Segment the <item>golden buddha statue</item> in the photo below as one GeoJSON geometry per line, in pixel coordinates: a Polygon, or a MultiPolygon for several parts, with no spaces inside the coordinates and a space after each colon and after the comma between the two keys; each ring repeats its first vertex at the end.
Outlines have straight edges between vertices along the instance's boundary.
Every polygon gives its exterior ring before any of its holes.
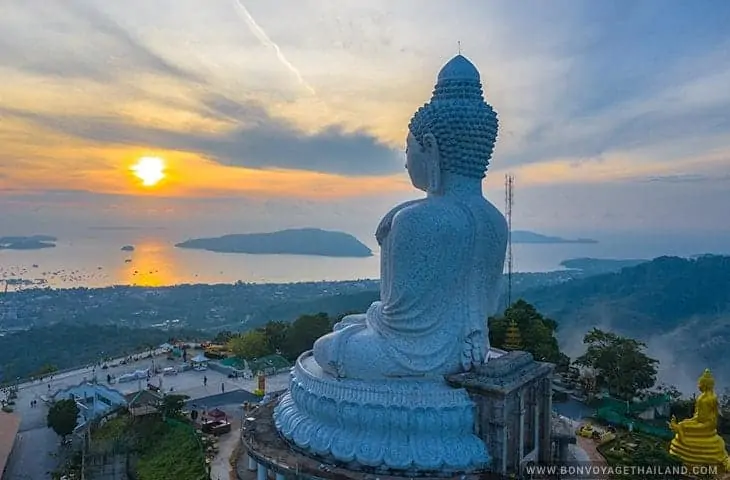
{"type": "Polygon", "coordinates": [[[700,393],[695,402],[694,415],[690,418],[678,422],[673,415],[668,425],[675,434],[670,446],[669,453],[681,459],[686,465],[722,465],[726,471],[730,469],[730,459],[726,450],[724,440],[718,435],[717,430],[719,411],[719,403],[714,390],[715,382],[710,370],[706,369],[698,381],[698,388],[700,393]]]}

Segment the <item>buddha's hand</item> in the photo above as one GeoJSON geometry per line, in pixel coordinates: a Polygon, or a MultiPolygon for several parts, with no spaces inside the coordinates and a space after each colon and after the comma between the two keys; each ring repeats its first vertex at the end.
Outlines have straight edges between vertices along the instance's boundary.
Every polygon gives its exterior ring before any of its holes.
{"type": "Polygon", "coordinates": [[[377,228],[375,235],[378,245],[382,246],[382,245],[390,230],[392,220],[392,216],[388,214],[382,219],[377,228]]]}
{"type": "Polygon", "coordinates": [[[676,416],[672,415],[670,419],[670,422],[668,422],[669,427],[672,431],[676,432],[678,428],[678,424],[676,418],[676,416]]]}

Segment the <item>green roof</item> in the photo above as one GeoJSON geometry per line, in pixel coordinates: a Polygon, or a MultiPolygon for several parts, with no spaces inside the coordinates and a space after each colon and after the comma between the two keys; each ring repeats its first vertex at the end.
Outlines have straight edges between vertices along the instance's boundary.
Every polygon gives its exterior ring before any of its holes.
{"type": "MultiPolygon", "coordinates": [[[[661,406],[670,402],[671,400],[669,396],[665,394],[657,394],[659,395],[654,395],[645,400],[637,402],[631,402],[628,406],[628,413],[633,414],[641,413],[647,410],[647,409],[661,406]]],[[[610,397],[604,397],[601,401],[600,409],[603,410],[609,409],[622,414],[627,414],[627,402],[610,397]]]]}
{"type": "Polygon", "coordinates": [[[254,373],[272,368],[276,370],[287,368],[291,366],[290,362],[280,355],[270,355],[256,359],[247,360],[250,370],[254,373]]]}
{"type": "Polygon", "coordinates": [[[238,369],[245,369],[247,364],[253,374],[268,369],[280,370],[291,366],[290,362],[280,355],[274,354],[251,360],[246,360],[236,357],[231,357],[220,361],[220,364],[238,369]]]}
{"type": "Polygon", "coordinates": [[[243,360],[236,357],[230,357],[228,358],[222,359],[219,363],[225,366],[241,369],[245,367],[245,363],[243,360]]]}

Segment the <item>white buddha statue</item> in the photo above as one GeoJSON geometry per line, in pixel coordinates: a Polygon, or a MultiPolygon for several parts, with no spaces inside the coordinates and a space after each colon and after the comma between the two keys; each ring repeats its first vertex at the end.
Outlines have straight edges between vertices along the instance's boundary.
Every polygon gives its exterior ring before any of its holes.
{"type": "Polygon", "coordinates": [[[475,405],[466,389],[451,387],[444,375],[465,371],[484,362],[488,347],[487,316],[494,312],[500,289],[507,239],[507,226],[502,214],[482,196],[482,183],[497,136],[497,115],[484,100],[478,71],[467,59],[458,55],[442,68],[431,101],[418,110],[409,125],[406,166],[414,186],[427,193],[425,198],[400,204],[383,217],[375,233],[381,250],[381,296],[364,314],[347,316],[331,332],[315,342],[313,351],[301,354],[292,370],[289,390],[281,397],[272,415],[276,428],[299,452],[352,469],[405,476],[427,476],[481,471],[491,461],[486,444],[475,434],[475,405]]]}
{"type": "Polygon", "coordinates": [[[482,184],[497,137],[497,115],[484,100],[478,70],[460,54],[441,69],[431,101],[417,111],[410,122],[406,152],[406,167],[414,187],[427,193],[425,198],[400,204],[386,214],[377,228],[376,237],[381,249],[381,276],[380,301],[374,302],[365,314],[349,315],[336,325],[333,332],[316,341],[313,356],[324,371],[341,378],[364,379],[441,376],[466,370],[483,363],[488,349],[486,318],[495,311],[501,283],[507,242],[507,227],[504,217],[482,194],[482,184]]]}

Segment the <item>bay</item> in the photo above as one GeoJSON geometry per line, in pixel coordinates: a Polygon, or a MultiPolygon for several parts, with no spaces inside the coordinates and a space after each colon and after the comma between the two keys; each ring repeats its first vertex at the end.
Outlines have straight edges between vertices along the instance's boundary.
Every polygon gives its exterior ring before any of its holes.
{"type": "MultiPolygon", "coordinates": [[[[8,290],[20,288],[11,279],[18,279],[59,288],[80,287],[101,287],[117,285],[163,286],[190,283],[232,283],[238,281],[256,283],[280,283],[318,281],[331,281],[375,278],[379,277],[379,260],[377,244],[368,244],[376,254],[367,258],[337,258],[317,256],[231,254],[176,248],[173,244],[181,240],[169,238],[163,231],[157,232],[126,231],[122,232],[95,232],[74,238],[59,239],[56,248],[37,250],[0,250],[0,288],[4,288],[2,280],[11,280],[8,290]],[[130,244],[135,247],[133,252],[122,251],[121,246],[130,244]]],[[[649,259],[664,255],[688,256],[705,253],[730,253],[730,243],[726,237],[703,237],[603,235],[596,244],[518,244],[513,246],[514,270],[520,272],[543,272],[561,269],[560,262],[567,259],[581,257],[604,258],[642,258],[649,259]]]]}

